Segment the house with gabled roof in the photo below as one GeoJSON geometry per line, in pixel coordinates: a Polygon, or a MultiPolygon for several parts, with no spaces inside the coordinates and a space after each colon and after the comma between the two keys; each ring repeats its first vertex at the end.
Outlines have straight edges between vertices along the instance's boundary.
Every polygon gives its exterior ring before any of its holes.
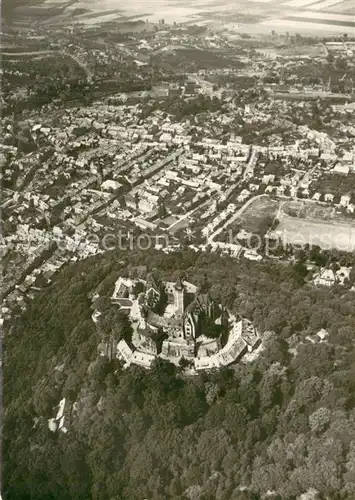
{"type": "Polygon", "coordinates": [[[322,268],[316,275],[313,280],[313,283],[316,285],[328,286],[328,287],[332,286],[338,282],[338,280],[334,270],[325,268],[322,268]]]}

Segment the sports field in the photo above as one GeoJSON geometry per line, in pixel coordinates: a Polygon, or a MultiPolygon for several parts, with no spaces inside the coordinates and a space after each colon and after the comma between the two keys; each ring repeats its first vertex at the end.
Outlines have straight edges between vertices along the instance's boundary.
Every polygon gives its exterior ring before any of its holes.
{"type": "Polygon", "coordinates": [[[325,204],[317,203],[310,200],[276,200],[265,195],[254,199],[228,229],[236,230],[240,228],[252,233],[260,233],[260,229],[272,220],[278,222],[277,228],[267,234],[271,239],[280,240],[285,244],[306,245],[317,245],[325,249],[335,248],[350,252],[355,250],[355,220],[339,212],[338,208],[325,204]]]}
{"type": "Polygon", "coordinates": [[[300,245],[317,245],[324,249],[336,248],[340,250],[351,252],[355,250],[355,226],[348,224],[336,222],[327,222],[319,220],[311,220],[283,215],[282,216],[278,226],[269,236],[273,239],[279,238],[285,243],[300,245]]]}
{"type": "Polygon", "coordinates": [[[340,213],[336,207],[310,201],[300,200],[281,201],[277,217],[279,223],[275,230],[270,234],[271,237],[280,238],[284,243],[317,245],[324,249],[335,248],[346,251],[351,251],[355,250],[355,221],[347,216],[340,213]]]}

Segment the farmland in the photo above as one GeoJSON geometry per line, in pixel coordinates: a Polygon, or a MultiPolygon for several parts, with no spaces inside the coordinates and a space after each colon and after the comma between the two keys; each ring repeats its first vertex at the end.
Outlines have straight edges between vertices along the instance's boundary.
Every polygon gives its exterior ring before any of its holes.
{"type": "Polygon", "coordinates": [[[128,4],[117,0],[99,0],[95,2],[91,0],[74,1],[50,0],[32,7],[30,3],[20,9],[16,9],[13,13],[12,18],[21,17],[21,11],[27,18],[33,10],[33,16],[40,18],[46,23],[64,23],[75,20],[84,24],[95,24],[111,21],[126,20],[133,16],[137,19],[147,20],[154,23],[164,18],[167,23],[185,23],[208,24],[221,23],[231,32],[245,32],[266,33],[273,29],[280,32],[303,32],[316,30],[324,34],[341,33],[348,32],[353,34],[354,24],[354,4],[346,0],[290,0],[279,2],[275,0],[256,0],[250,1],[242,0],[238,3],[228,0],[197,0],[192,5],[186,1],[178,2],[174,0],[144,0],[133,2],[128,4]]]}

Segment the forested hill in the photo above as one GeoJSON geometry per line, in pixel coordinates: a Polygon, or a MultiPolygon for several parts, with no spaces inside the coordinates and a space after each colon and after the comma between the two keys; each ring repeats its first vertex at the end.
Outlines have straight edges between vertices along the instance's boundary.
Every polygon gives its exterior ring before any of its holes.
{"type": "MultiPolygon", "coordinates": [[[[205,500],[261,499],[269,490],[277,493],[266,498],[293,499],[308,491],[308,498],[339,500],[355,498],[355,350],[354,346],[355,316],[355,294],[342,288],[314,288],[300,280],[296,268],[236,261],[213,254],[198,254],[188,251],[169,255],[149,251],[138,253],[112,253],[69,265],[28,306],[27,311],[6,327],[4,374],[5,379],[4,498],[8,500],[143,500],[194,499],[205,500]],[[103,299],[112,293],[114,282],[120,274],[143,275],[155,267],[162,275],[171,277],[182,271],[190,281],[209,288],[211,294],[242,315],[252,319],[261,332],[274,331],[266,343],[266,348],[256,361],[213,373],[185,379],[172,365],[161,362],[148,372],[136,367],[124,372],[116,362],[97,361],[98,338],[92,318],[91,295],[97,291],[103,299]],[[66,433],[49,431],[47,423],[62,396],[76,403],[77,413],[66,433]],[[322,328],[329,330],[328,342],[314,342],[315,334],[322,328]]],[[[124,326],[122,318],[107,305],[110,327],[119,337],[124,326]]]]}

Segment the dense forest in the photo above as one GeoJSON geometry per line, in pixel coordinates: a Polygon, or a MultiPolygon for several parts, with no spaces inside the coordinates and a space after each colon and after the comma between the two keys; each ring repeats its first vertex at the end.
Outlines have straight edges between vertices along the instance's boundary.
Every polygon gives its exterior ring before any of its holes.
{"type": "Polygon", "coordinates": [[[227,256],[184,250],[178,253],[165,254],[154,251],[124,253],[116,251],[67,265],[28,305],[27,310],[5,325],[3,482],[5,500],[89,500],[165,500],[169,499],[196,500],[306,499],[355,499],[355,352],[354,341],[355,307],[354,293],[341,287],[317,288],[300,280],[296,266],[233,260],[227,256]],[[102,327],[111,330],[116,338],[125,334],[126,322],[108,302],[118,275],[144,276],[154,269],[164,277],[173,278],[182,274],[190,281],[208,288],[211,295],[238,313],[252,320],[263,336],[264,349],[255,361],[235,365],[221,371],[190,377],[184,375],[182,369],[162,361],[157,362],[150,372],[135,366],[124,371],[119,363],[98,356],[99,334],[91,318],[93,297],[108,319],[102,327]],[[67,433],[49,431],[47,420],[55,415],[57,405],[63,396],[76,405],[67,433]],[[316,333],[324,327],[330,333],[325,342],[316,341],[316,333]]]}

